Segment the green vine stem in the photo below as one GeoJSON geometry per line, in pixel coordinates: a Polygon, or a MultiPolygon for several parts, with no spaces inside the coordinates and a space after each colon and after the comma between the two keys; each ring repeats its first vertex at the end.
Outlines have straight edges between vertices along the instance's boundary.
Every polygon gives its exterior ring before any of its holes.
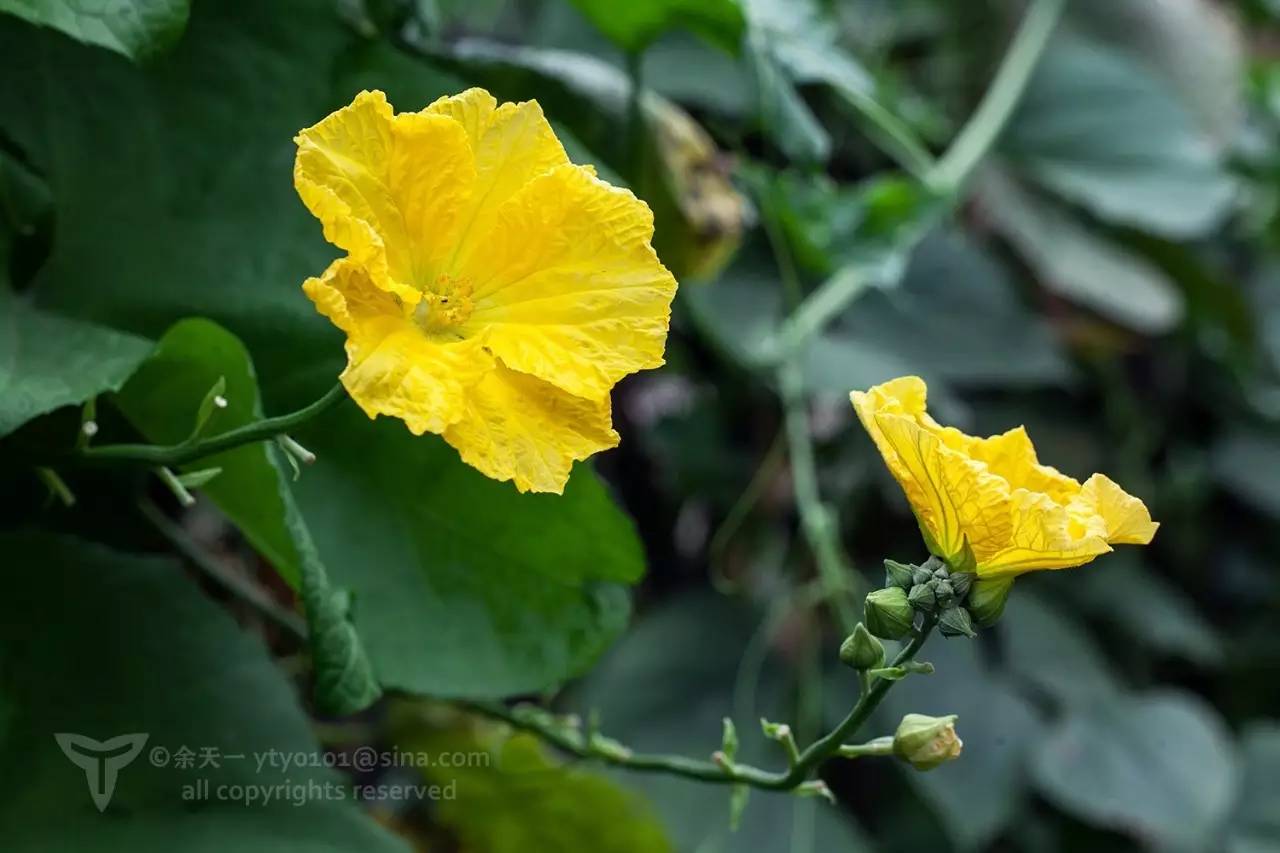
{"type": "Polygon", "coordinates": [[[926,183],[938,193],[957,196],[992,147],[1013,113],[1022,96],[1065,6],[1065,0],[1035,0],[1028,10],[1017,32],[980,104],[926,179],[926,183]]]}
{"type": "Polygon", "coordinates": [[[843,634],[851,633],[857,622],[857,612],[851,598],[853,574],[847,563],[839,538],[836,512],[821,499],[811,433],[811,425],[803,393],[801,369],[796,360],[790,359],[783,366],[778,375],[784,402],[785,431],[788,439],[793,488],[803,530],[813,552],[823,590],[838,618],[843,634]]]}
{"type": "MultiPolygon", "coordinates": [[[[1065,0],[1034,0],[978,107],[921,183],[940,200],[954,203],[960,196],[968,180],[992,147],[1014,111],[1061,15],[1065,0]]],[[[874,270],[849,270],[838,272],[811,293],[783,324],[777,338],[777,357],[780,362],[803,350],[809,339],[819,332],[878,280],[897,280],[904,262],[900,255],[923,234],[925,228],[917,227],[904,235],[886,262],[874,270]]]]}
{"type": "Polygon", "coordinates": [[[158,467],[175,467],[250,443],[269,440],[297,429],[346,399],[346,392],[340,382],[314,402],[294,412],[244,425],[216,436],[167,446],[144,444],[118,444],[76,449],[65,456],[65,461],[81,464],[140,464],[158,467]]]}
{"type": "MultiPolygon", "coordinates": [[[[523,712],[521,708],[510,708],[498,702],[463,702],[463,708],[506,723],[516,729],[532,733],[566,753],[634,771],[661,773],[717,784],[741,784],[765,790],[788,791],[799,789],[823,761],[848,750],[845,742],[854,736],[876,708],[895,682],[885,679],[875,679],[850,712],[838,725],[791,759],[787,770],[775,772],[722,759],[701,760],[678,755],[636,753],[615,741],[593,732],[587,734],[558,722],[540,709],[535,713],[523,712]]],[[[915,658],[935,626],[935,619],[928,617],[891,663],[900,667],[915,658]]]]}

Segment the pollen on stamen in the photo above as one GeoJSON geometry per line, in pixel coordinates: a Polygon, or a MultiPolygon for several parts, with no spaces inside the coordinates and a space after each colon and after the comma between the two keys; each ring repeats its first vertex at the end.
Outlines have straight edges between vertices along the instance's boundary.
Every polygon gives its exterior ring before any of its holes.
{"type": "Polygon", "coordinates": [[[439,334],[446,333],[470,319],[473,308],[471,300],[472,286],[470,280],[441,273],[434,281],[430,289],[425,292],[414,310],[414,317],[419,326],[429,334],[439,334]]]}

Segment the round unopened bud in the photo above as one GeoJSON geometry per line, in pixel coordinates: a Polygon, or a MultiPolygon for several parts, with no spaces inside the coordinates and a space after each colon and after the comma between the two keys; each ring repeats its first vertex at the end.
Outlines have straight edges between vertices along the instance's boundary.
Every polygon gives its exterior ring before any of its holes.
{"type": "Polygon", "coordinates": [[[944,579],[934,581],[933,587],[937,604],[940,606],[945,607],[951,604],[955,596],[953,587],[949,580],[944,579]]]}
{"type": "Polygon", "coordinates": [[[912,584],[917,585],[926,584],[933,580],[933,570],[927,565],[914,567],[912,577],[912,584]]]}
{"type": "Polygon", "coordinates": [[[1000,618],[1013,582],[1013,577],[989,579],[975,579],[968,597],[967,606],[977,624],[984,626],[992,625],[1000,618]]]}
{"type": "Polygon", "coordinates": [[[913,567],[893,560],[885,559],[884,563],[886,571],[886,579],[885,586],[895,586],[907,589],[913,584],[912,577],[913,567]]]}
{"type": "Polygon", "coordinates": [[[840,648],[839,655],[841,662],[856,670],[863,671],[881,666],[885,658],[885,652],[882,644],[867,629],[863,623],[858,623],[851,635],[845,639],[840,648]]]}
{"type": "Polygon", "coordinates": [[[866,596],[864,608],[865,623],[871,634],[886,639],[899,639],[910,633],[913,627],[915,613],[907,598],[906,592],[897,586],[873,591],[866,596]]]}
{"type": "Polygon", "coordinates": [[[944,636],[949,637],[961,636],[970,637],[976,636],[970,615],[964,607],[953,604],[942,611],[938,623],[939,629],[944,636]]]}
{"type": "Polygon", "coordinates": [[[934,717],[918,714],[907,714],[902,720],[893,737],[893,751],[896,756],[920,771],[927,771],[956,758],[961,754],[963,744],[955,729],[956,715],[934,717]]]}
{"type": "Polygon", "coordinates": [[[971,573],[954,573],[949,576],[949,581],[954,591],[955,596],[958,601],[963,601],[968,594],[975,579],[975,575],[971,573]]]}
{"type": "Polygon", "coordinates": [[[928,613],[933,612],[936,604],[935,592],[932,583],[913,585],[908,594],[908,599],[911,605],[917,610],[928,613]]]}

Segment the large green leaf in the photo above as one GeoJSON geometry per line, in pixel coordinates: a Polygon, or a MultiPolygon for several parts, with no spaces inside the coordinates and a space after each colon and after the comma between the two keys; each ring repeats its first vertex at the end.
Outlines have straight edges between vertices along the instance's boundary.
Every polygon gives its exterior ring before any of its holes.
{"type": "MultiPolygon", "coordinates": [[[[345,714],[364,709],[379,696],[366,656],[348,618],[345,594],[332,589],[304,518],[297,509],[286,484],[280,452],[261,441],[217,454],[186,465],[185,470],[220,469],[218,474],[201,488],[299,593],[307,614],[318,704],[328,713],[345,714]]],[[[115,402],[152,443],[175,444],[191,437],[198,422],[201,436],[215,435],[259,420],[262,415],[256,377],[246,349],[236,337],[208,320],[194,319],[179,322],[162,337],[153,354],[123,388],[115,402]],[[224,406],[212,405],[209,398],[217,384],[224,406]],[[208,418],[201,423],[196,416],[197,410],[208,418]]]]}
{"type": "Polygon", "coordinates": [[[1116,677],[1084,624],[1026,589],[1017,589],[1011,596],[998,627],[1008,669],[1015,675],[1044,691],[1056,701],[1066,705],[1093,704],[1115,696],[1119,689],[1116,677]]]}
{"type": "Polygon", "coordinates": [[[1153,263],[1110,240],[1051,199],[1030,192],[1008,173],[997,168],[983,173],[978,195],[993,222],[1036,271],[1043,286],[1116,322],[1145,333],[1158,334],[1171,330],[1185,314],[1182,296],[1168,276],[1153,263]]]}
{"type": "Polygon", "coordinates": [[[1205,849],[1220,830],[1234,801],[1238,784],[1233,746],[1222,722],[1213,710],[1184,693],[1166,692],[1101,702],[1069,714],[1040,745],[1032,763],[1032,775],[1041,792],[1060,808],[1092,824],[1127,832],[1174,849],[1205,849]]]}
{"type": "MultiPolygon", "coordinates": [[[[213,407],[200,434],[209,437],[258,420],[263,416],[257,382],[247,351],[237,338],[213,322],[199,318],[180,321],[161,337],[153,352],[113,400],[146,439],[155,444],[175,444],[189,438],[195,427],[197,409],[218,380],[226,383],[221,395],[226,407],[213,407]]],[[[297,587],[300,574],[298,552],[286,525],[281,473],[274,464],[267,443],[252,443],[189,464],[184,470],[220,468],[221,473],[201,488],[291,585],[297,587]]]]}
{"type": "Polygon", "coordinates": [[[15,15],[36,24],[57,29],[80,41],[105,48],[135,60],[147,59],[170,48],[180,37],[186,25],[189,12],[189,0],[0,0],[0,11],[15,15]]]}
{"type": "Polygon", "coordinates": [[[0,53],[6,56],[6,72],[0,76],[0,130],[27,155],[52,188],[57,230],[52,252],[32,287],[39,307],[155,338],[184,316],[206,316],[235,332],[249,346],[262,376],[278,387],[299,385],[303,399],[329,385],[341,356],[339,336],[298,291],[305,277],[321,271],[334,254],[292,189],[293,135],[351,97],[351,92],[332,93],[335,63],[352,41],[324,0],[289,0],[268,4],[232,0],[196,5],[188,33],[173,52],[152,67],[138,69],[100,51],[0,16],[0,53]]]}
{"type": "Polygon", "coordinates": [[[1218,630],[1200,614],[1191,598],[1158,572],[1143,566],[1138,557],[1125,553],[1106,555],[1104,571],[1084,571],[1073,577],[1063,577],[1053,590],[1055,594],[1077,599],[1090,615],[1109,623],[1135,643],[1165,654],[1176,655],[1204,667],[1221,663],[1225,656],[1224,642],[1218,630]]]}
{"type": "Polygon", "coordinates": [[[822,162],[829,158],[832,144],[829,135],[797,90],[797,86],[807,84],[826,84],[843,97],[869,99],[872,88],[871,78],[856,60],[839,45],[837,27],[812,0],[747,0],[745,4],[747,16],[746,58],[755,80],[762,127],[788,157],[801,162],[822,162]]]}
{"type": "Polygon", "coordinates": [[[64,406],[80,403],[100,393],[117,389],[147,354],[151,343],[136,336],[59,316],[33,307],[27,299],[14,294],[0,280],[0,438],[29,420],[64,406]]]}
{"type": "Polygon", "coordinates": [[[622,4],[609,0],[573,0],[574,5],[616,44],[628,53],[642,51],[667,29],[686,28],[730,52],[737,52],[744,24],[742,11],[736,0],[631,0],[622,4]]]}
{"type": "Polygon", "coordinates": [[[0,539],[7,566],[6,593],[0,600],[0,668],[5,674],[0,693],[0,770],[5,784],[0,804],[5,850],[20,853],[52,850],[217,853],[276,851],[403,851],[407,849],[358,811],[336,774],[304,767],[259,766],[255,757],[266,752],[318,754],[319,750],[287,679],[270,661],[260,643],[238,629],[232,619],[199,593],[173,561],[117,554],[99,546],[37,534],[9,534],[0,539]],[[75,733],[101,741],[132,732],[148,736],[140,756],[120,771],[113,796],[101,815],[91,799],[85,772],[66,758],[54,738],[57,733],[75,733]],[[222,786],[289,787],[295,798],[251,805],[218,797],[222,786]],[[173,756],[184,747],[197,753],[210,748],[221,766],[181,768],[173,756]],[[208,798],[183,797],[197,780],[208,780],[208,798]],[[325,791],[335,792],[298,800],[298,790],[325,791]]]}
{"type": "Polygon", "coordinates": [[[1280,842],[1280,726],[1274,721],[1252,723],[1244,732],[1241,741],[1241,755],[1243,766],[1241,795],[1236,805],[1229,829],[1226,849],[1231,853],[1265,853],[1276,849],[1280,842]]]}
{"type": "Polygon", "coordinates": [[[333,581],[355,594],[355,623],[383,685],[440,696],[490,697],[538,691],[584,671],[625,626],[630,608],[624,585],[643,575],[643,555],[629,519],[618,510],[588,465],[578,465],[563,495],[521,495],[509,484],[490,480],[461,462],[456,451],[434,436],[415,437],[397,420],[372,421],[351,406],[327,414],[298,436],[320,458],[293,488],[333,581]]]}
{"type": "Polygon", "coordinates": [[[1152,3],[1147,0],[1074,0],[1067,9],[1068,20],[1080,29],[1130,55],[1164,78],[1196,117],[1205,133],[1220,146],[1228,146],[1234,139],[1245,116],[1244,89],[1239,83],[1246,72],[1245,34],[1240,22],[1229,10],[1210,0],[1152,3]]]}
{"type": "Polygon", "coordinates": [[[1001,149],[1023,174],[1113,222],[1143,227],[1169,237],[1199,235],[1215,225],[1226,213],[1234,194],[1234,185],[1221,165],[1219,152],[1182,103],[1142,64],[1114,49],[1088,39],[1060,34],[1045,53],[1001,142],[1001,149]]]}

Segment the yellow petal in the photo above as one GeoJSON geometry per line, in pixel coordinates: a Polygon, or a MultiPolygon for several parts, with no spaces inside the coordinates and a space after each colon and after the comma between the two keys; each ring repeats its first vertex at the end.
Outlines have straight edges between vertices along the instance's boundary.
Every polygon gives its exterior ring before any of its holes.
{"type": "Polygon", "coordinates": [[[1094,474],[1085,483],[1080,494],[1080,501],[1104,521],[1108,541],[1114,544],[1149,544],[1160,525],[1152,521],[1148,509],[1141,500],[1128,494],[1117,484],[1102,474],[1094,474]]]}
{"type": "Polygon", "coordinates": [[[371,417],[386,415],[403,419],[413,433],[441,432],[465,416],[467,390],[495,368],[493,358],[484,350],[482,338],[443,343],[431,340],[406,316],[395,297],[376,286],[363,268],[348,259],[336,260],[321,278],[309,278],[302,287],[321,312],[347,333],[348,365],[340,377],[351,398],[371,417]]]}
{"type": "Polygon", "coordinates": [[[1094,475],[1084,485],[1039,461],[1026,431],[1019,427],[989,438],[973,437],[936,423],[926,412],[926,385],[917,377],[905,377],[850,395],[854,408],[907,497],[932,547],[948,560],[960,553],[966,540],[971,544],[980,577],[1005,577],[1032,570],[1065,568],[1085,564],[1118,543],[1147,544],[1157,530],[1144,505],[1102,475],[1094,475]]]}
{"type": "Polygon", "coordinates": [[[535,377],[509,369],[501,364],[469,392],[464,417],[444,433],[445,440],[458,450],[463,460],[493,479],[512,480],[521,492],[530,491],[562,493],[574,462],[617,445],[620,437],[611,427],[609,397],[597,402],[575,397],[535,377]]]}
{"type": "Polygon", "coordinates": [[[475,161],[475,177],[470,207],[460,214],[460,236],[450,257],[455,259],[477,247],[483,252],[485,238],[493,230],[497,212],[506,201],[537,176],[570,162],[567,155],[536,101],[497,105],[493,96],[483,89],[473,88],[458,95],[439,99],[422,113],[449,117],[462,126],[466,132],[475,161]]]}
{"type": "Polygon", "coordinates": [[[601,400],[617,380],[634,371],[661,365],[676,282],[652,250],[653,219],[648,207],[629,192],[609,186],[580,167],[562,166],[535,179],[498,209],[495,227],[475,251],[458,259],[457,274],[474,281],[474,311],[464,333],[487,333],[490,349],[512,369],[535,375],[574,395],[601,400]]]}
{"type": "Polygon", "coordinates": [[[361,92],[349,106],[339,110],[296,136],[295,185],[304,203],[323,224],[326,239],[349,252],[351,258],[369,268],[373,283],[411,301],[452,251],[459,233],[461,212],[467,207],[476,169],[464,127],[449,117],[414,114],[395,116],[382,92],[361,92]]]}
{"type": "Polygon", "coordinates": [[[979,561],[978,574],[983,577],[1017,574],[1030,570],[1070,568],[1084,564],[1111,550],[1101,530],[1092,525],[1081,531],[1076,529],[1070,512],[1046,495],[1019,489],[1013,496],[1012,532],[1007,546],[997,553],[979,561]]]}
{"type": "Polygon", "coordinates": [[[891,471],[902,487],[917,517],[945,558],[955,558],[962,553],[966,537],[979,562],[1009,542],[1012,521],[1009,488],[1004,480],[989,473],[985,465],[975,462],[946,446],[941,438],[908,416],[877,413],[873,419],[889,452],[885,457],[891,471]]]}
{"type": "Polygon", "coordinates": [[[971,456],[986,463],[992,473],[1004,478],[1012,489],[1022,488],[1051,495],[1058,503],[1065,504],[1078,493],[1081,487],[1079,482],[1049,466],[1039,464],[1035,450],[1024,427],[1020,426],[1002,434],[983,439],[973,439],[968,450],[971,456]]]}

